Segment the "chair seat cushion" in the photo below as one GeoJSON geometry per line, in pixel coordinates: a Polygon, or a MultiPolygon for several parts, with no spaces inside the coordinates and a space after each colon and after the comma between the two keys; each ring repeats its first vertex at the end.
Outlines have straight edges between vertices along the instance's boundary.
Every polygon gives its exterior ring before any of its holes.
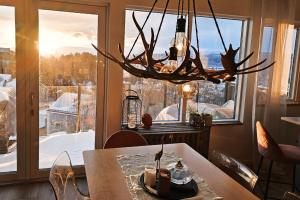
{"type": "Polygon", "coordinates": [[[279,144],[280,150],[281,148],[282,153],[286,160],[288,160],[290,162],[299,164],[300,162],[300,147],[295,146],[291,145],[279,144]]]}

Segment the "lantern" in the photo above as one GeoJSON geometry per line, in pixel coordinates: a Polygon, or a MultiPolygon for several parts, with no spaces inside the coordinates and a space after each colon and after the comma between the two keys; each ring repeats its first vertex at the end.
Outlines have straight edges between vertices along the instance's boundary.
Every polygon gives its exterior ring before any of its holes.
{"type": "Polygon", "coordinates": [[[141,116],[142,106],[142,102],[139,97],[136,91],[132,90],[126,90],[125,94],[126,93],[128,94],[123,101],[122,118],[122,128],[130,129],[133,130],[137,130],[139,125],[141,124],[141,116]]]}

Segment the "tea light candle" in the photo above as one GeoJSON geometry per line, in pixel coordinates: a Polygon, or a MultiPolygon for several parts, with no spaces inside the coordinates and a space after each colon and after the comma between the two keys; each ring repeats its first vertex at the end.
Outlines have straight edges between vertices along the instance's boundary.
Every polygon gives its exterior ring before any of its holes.
{"type": "Polygon", "coordinates": [[[153,188],[156,186],[156,169],[152,167],[146,167],[144,171],[144,181],[145,185],[146,185],[153,188]]]}
{"type": "Polygon", "coordinates": [[[129,114],[128,117],[128,128],[132,129],[136,128],[136,115],[134,114],[129,114]]]}

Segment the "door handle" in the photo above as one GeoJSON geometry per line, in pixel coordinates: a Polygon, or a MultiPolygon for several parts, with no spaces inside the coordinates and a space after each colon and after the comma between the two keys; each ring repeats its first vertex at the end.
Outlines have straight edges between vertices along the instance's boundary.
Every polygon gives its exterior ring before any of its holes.
{"type": "Polygon", "coordinates": [[[33,107],[35,95],[32,93],[31,92],[30,101],[31,108],[30,113],[33,117],[34,115],[34,111],[33,107]]]}

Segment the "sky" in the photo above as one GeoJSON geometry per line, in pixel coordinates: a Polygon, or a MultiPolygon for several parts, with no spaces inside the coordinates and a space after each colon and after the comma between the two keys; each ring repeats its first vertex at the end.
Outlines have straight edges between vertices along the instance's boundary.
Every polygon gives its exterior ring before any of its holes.
{"type": "Polygon", "coordinates": [[[46,56],[55,53],[55,55],[60,54],[66,54],[80,52],[88,52],[96,54],[96,52],[91,45],[91,43],[97,44],[98,15],[76,13],[55,11],[45,10],[39,10],[39,42],[40,54],[46,56]]]}
{"type": "Polygon", "coordinates": [[[0,6],[0,36],[1,34],[0,41],[0,47],[5,48],[10,48],[11,50],[15,50],[15,11],[13,7],[4,6],[0,6]]]}
{"type": "MultiPolygon", "coordinates": [[[[94,54],[97,52],[91,47],[91,43],[97,44],[97,39],[98,15],[44,10],[39,10],[39,42],[40,54],[45,56],[50,55],[64,54],[87,51],[94,54]]],[[[212,18],[202,17],[197,17],[199,31],[200,47],[202,52],[217,52],[222,53],[224,50],[216,28],[212,18]]],[[[0,47],[4,47],[15,48],[15,35],[14,8],[4,6],[0,6],[0,26],[5,28],[0,29],[1,38],[0,39],[0,47]]],[[[161,54],[169,50],[170,42],[174,38],[177,16],[172,14],[167,14],[165,18],[155,50],[155,53],[161,54]]],[[[242,28],[242,21],[238,20],[218,19],[225,41],[227,47],[231,42],[234,48],[239,47],[242,28]]],[[[128,10],[126,13],[125,40],[125,52],[128,52],[134,41],[138,33],[132,19],[132,11],[128,10]]],[[[154,30],[156,35],[162,15],[161,13],[153,13],[150,17],[144,31],[149,41],[151,26],[154,30]]],[[[140,11],[136,11],[135,14],[141,27],[148,13],[140,11]]],[[[140,52],[144,49],[140,39],[134,49],[134,53],[140,52]]],[[[193,28],[192,44],[196,46],[195,28],[193,28]]]]}
{"type": "MultiPolygon", "coordinates": [[[[218,34],[217,29],[212,18],[204,17],[197,17],[198,30],[200,42],[200,48],[202,52],[216,52],[220,53],[224,51],[220,38],[218,34]]],[[[218,19],[218,20],[227,48],[231,42],[234,48],[238,48],[240,45],[240,41],[242,29],[242,21],[238,20],[218,19]]],[[[172,38],[174,38],[176,23],[177,15],[171,14],[167,14],[164,20],[157,45],[154,53],[168,51],[172,38]]],[[[125,41],[125,52],[128,53],[138,33],[133,21],[132,16],[133,11],[127,9],[126,14],[125,41]]],[[[161,13],[153,13],[150,17],[144,29],[144,31],[146,38],[150,38],[150,32],[152,26],[156,35],[162,15],[161,13]]],[[[148,13],[140,11],[135,11],[135,15],[141,27],[144,22],[148,13]]],[[[135,47],[133,52],[136,54],[144,49],[140,39],[135,47]]],[[[196,46],[195,27],[193,27],[192,41],[192,45],[196,46]]]]}

